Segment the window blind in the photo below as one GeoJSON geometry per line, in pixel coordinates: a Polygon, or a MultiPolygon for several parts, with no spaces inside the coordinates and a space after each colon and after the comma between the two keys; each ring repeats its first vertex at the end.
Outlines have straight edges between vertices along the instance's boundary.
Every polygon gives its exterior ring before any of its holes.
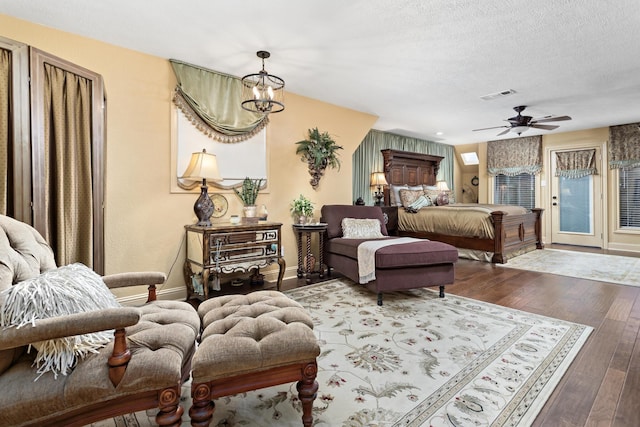
{"type": "Polygon", "coordinates": [[[619,220],[621,228],[640,228],[640,166],[636,167],[628,167],[620,169],[619,180],[619,212],[620,210],[619,220]]]}
{"type": "Polygon", "coordinates": [[[494,186],[494,203],[499,204],[517,205],[529,209],[535,208],[535,175],[524,173],[519,175],[511,176],[499,174],[494,177],[495,188],[494,186]]]}

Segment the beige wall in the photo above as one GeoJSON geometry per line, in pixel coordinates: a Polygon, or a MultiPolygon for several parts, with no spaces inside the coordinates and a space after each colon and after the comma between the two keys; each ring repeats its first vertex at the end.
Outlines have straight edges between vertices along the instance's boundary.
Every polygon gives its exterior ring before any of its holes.
{"type": "MultiPolygon", "coordinates": [[[[160,292],[172,297],[184,295],[182,265],[184,258],[183,225],[194,222],[193,205],[196,194],[170,194],[170,153],[171,149],[170,98],[175,80],[167,59],[152,56],[0,15],[0,35],[35,47],[99,73],[104,77],[107,97],[106,192],[105,225],[105,253],[106,273],[141,270],[159,270],[171,274],[160,292]]],[[[376,121],[377,117],[299,96],[287,92],[285,112],[273,115],[267,132],[269,181],[267,192],[259,194],[257,202],[268,206],[269,220],[283,223],[283,241],[288,276],[295,274],[297,260],[289,204],[302,192],[319,207],[328,203],[351,203],[352,153],[376,121]],[[308,129],[316,126],[322,131],[328,131],[343,148],[340,155],[342,166],[340,171],[329,169],[315,192],[310,185],[306,166],[295,153],[295,142],[305,138],[308,129]]],[[[225,194],[230,203],[228,215],[241,212],[241,206],[235,194],[225,194]]]]}

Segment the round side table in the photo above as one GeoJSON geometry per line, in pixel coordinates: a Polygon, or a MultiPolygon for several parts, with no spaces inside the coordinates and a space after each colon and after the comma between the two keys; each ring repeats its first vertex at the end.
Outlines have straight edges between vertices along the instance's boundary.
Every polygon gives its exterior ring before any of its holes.
{"type": "Polygon", "coordinates": [[[300,278],[304,277],[307,284],[311,284],[311,274],[318,273],[321,280],[324,276],[323,252],[324,250],[324,237],[328,225],[325,223],[316,223],[314,224],[293,224],[293,229],[296,234],[297,246],[297,277],[300,278]],[[311,248],[312,234],[318,233],[318,244],[319,270],[314,272],[315,263],[310,261],[313,259],[311,248]],[[305,247],[303,247],[303,240],[305,240],[305,247]]]}

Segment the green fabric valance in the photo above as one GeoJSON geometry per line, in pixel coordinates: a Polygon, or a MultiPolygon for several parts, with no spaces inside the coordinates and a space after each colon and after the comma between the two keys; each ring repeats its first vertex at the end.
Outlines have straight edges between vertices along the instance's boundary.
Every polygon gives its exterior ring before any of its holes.
{"type": "Polygon", "coordinates": [[[559,177],[563,177],[572,179],[579,178],[590,175],[596,175],[597,171],[595,164],[596,149],[590,149],[588,150],[581,150],[560,152],[556,152],[556,170],[555,175],[559,177]]]}
{"type": "Polygon", "coordinates": [[[173,102],[201,132],[218,141],[226,143],[234,143],[249,139],[263,129],[268,122],[267,116],[247,111],[241,108],[242,83],[239,78],[174,60],[169,60],[172,66],[178,82],[174,95],[173,102]]]}
{"type": "Polygon", "coordinates": [[[631,168],[640,166],[640,123],[629,124],[610,127],[610,136],[608,146],[608,151],[609,167],[612,169],[617,169],[629,167],[631,168]]]}
{"type": "Polygon", "coordinates": [[[533,136],[531,137],[525,137],[493,141],[489,141],[487,147],[487,171],[490,176],[495,176],[500,174],[510,176],[516,176],[524,173],[534,175],[539,174],[542,168],[542,140],[541,136],[533,136]]]}

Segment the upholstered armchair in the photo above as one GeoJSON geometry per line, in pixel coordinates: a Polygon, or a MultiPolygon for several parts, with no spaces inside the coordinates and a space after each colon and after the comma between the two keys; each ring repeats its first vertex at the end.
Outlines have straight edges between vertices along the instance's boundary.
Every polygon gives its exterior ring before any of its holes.
{"type": "Polygon", "coordinates": [[[155,287],[165,281],[164,273],[127,273],[101,277],[80,264],[57,267],[50,247],[37,231],[28,225],[0,214],[0,320],[3,325],[0,333],[0,425],[15,426],[80,426],[114,416],[157,407],[156,423],[162,426],[180,426],[183,410],[179,404],[182,383],[189,377],[191,359],[200,327],[200,320],[194,308],[186,302],[156,300],[155,287]],[[149,301],[143,307],[121,307],[108,289],[132,285],[149,286],[149,301]],[[47,317],[46,312],[52,305],[63,310],[85,297],[88,292],[86,304],[90,306],[100,300],[108,301],[104,306],[74,313],[47,317]],[[60,341],[70,337],[80,355],[59,352],[60,341]],[[93,342],[81,342],[79,337],[95,337],[106,332],[108,338],[96,348],[88,348],[93,342]],[[49,289],[49,283],[61,284],[62,291],[49,289]],[[70,297],[49,297],[57,292],[67,292],[70,297]],[[45,349],[52,350],[53,358],[48,359],[42,354],[45,349]],[[16,317],[22,319],[18,326],[11,321],[16,317]],[[37,314],[24,314],[30,310],[37,314]]]}

